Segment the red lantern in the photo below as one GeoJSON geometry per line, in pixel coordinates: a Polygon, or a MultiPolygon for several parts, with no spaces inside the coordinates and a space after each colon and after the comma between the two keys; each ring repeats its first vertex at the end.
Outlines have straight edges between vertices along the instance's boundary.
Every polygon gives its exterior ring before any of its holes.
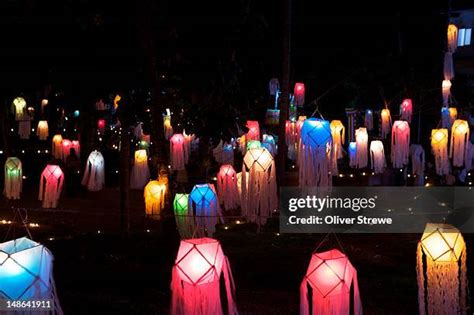
{"type": "Polygon", "coordinates": [[[305,99],[305,87],[304,83],[295,83],[294,90],[294,103],[296,106],[300,106],[304,105],[305,99]]]}
{"type": "Polygon", "coordinates": [[[412,116],[413,110],[412,100],[410,99],[404,99],[400,107],[400,118],[401,120],[405,120],[411,123],[412,116]]]}
{"type": "Polygon", "coordinates": [[[246,135],[246,141],[255,140],[259,141],[260,139],[260,132],[259,125],[258,121],[252,121],[248,120],[246,126],[249,130],[246,135]]]}
{"type": "Polygon", "coordinates": [[[38,200],[42,201],[42,208],[56,208],[62,189],[64,181],[64,175],[61,169],[58,165],[47,165],[41,174],[39,194],[38,200]]]}
{"type": "Polygon", "coordinates": [[[103,119],[99,119],[97,123],[97,125],[99,132],[102,132],[100,133],[104,132],[106,124],[105,120],[103,119]]]}
{"type": "Polygon", "coordinates": [[[63,139],[61,143],[62,149],[62,157],[65,162],[66,158],[70,155],[70,150],[73,146],[72,145],[72,141],[71,141],[68,139],[63,139]]]}

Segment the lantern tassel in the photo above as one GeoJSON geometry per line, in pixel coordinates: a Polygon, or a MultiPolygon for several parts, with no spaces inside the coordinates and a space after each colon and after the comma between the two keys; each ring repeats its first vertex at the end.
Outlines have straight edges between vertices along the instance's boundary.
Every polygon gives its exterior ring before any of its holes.
{"type": "Polygon", "coordinates": [[[235,300],[235,286],[229,262],[227,256],[225,256],[222,269],[224,277],[227,296],[228,312],[229,315],[239,314],[238,313],[237,308],[235,300]]]}
{"type": "Polygon", "coordinates": [[[307,279],[305,276],[300,286],[300,315],[309,315],[309,311],[308,294],[308,288],[307,279]]]}
{"type": "Polygon", "coordinates": [[[354,297],[354,314],[357,315],[362,315],[363,312],[362,305],[358,283],[358,278],[356,269],[354,267],[353,281],[354,297]]]}
{"type": "Polygon", "coordinates": [[[421,242],[419,242],[417,248],[417,261],[416,270],[417,274],[418,290],[418,295],[419,313],[420,315],[424,315],[426,314],[425,305],[425,282],[423,266],[423,255],[422,246],[421,242]]]}

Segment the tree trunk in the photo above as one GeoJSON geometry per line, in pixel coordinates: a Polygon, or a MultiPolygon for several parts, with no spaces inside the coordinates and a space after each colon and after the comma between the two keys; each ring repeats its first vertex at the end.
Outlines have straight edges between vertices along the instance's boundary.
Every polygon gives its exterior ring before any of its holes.
{"type": "Polygon", "coordinates": [[[131,136],[130,119],[131,113],[130,106],[131,106],[129,98],[122,97],[119,108],[119,115],[122,127],[121,134],[120,163],[120,169],[119,173],[120,179],[120,231],[125,235],[129,234],[130,225],[129,218],[130,196],[130,146],[131,136]]]}

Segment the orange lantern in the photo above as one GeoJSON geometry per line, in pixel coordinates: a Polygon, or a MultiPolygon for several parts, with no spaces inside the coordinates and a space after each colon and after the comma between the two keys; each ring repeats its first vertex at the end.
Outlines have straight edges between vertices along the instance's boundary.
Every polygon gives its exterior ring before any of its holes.
{"type": "Polygon", "coordinates": [[[436,173],[441,176],[449,174],[450,167],[448,157],[448,130],[444,128],[442,129],[433,129],[431,135],[431,144],[432,152],[435,158],[435,163],[436,173]]]}
{"type": "Polygon", "coordinates": [[[166,184],[162,181],[156,180],[152,180],[145,186],[144,191],[144,195],[146,210],[146,215],[156,219],[158,219],[163,209],[165,204],[166,184]]]}
{"type": "Polygon", "coordinates": [[[448,107],[449,103],[450,91],[452,85],[450,80],[443,80],[442,85],[443,107],[448,107]]]}
{"type": "Polygon", "coordinates": [[[390,133],[391,129],[391,119],[390,110],[388,109],[383,109],[381,112],[381,135],[384,140],[390,133]]]}
{"type": "Polygon", "coordinates": [[[467,161],[468,157],[468,143],[470,140],[470,132],[469,125],[467,121],[458,119],[453,122],[451,132],[451,136],[450,157],[452,158],[453,166],[459,167],[464,166],[467,161]]]}
{"type": "Polygon", "coordinates": [[[62,144],[63,139],[61,135],[59,134],[57,134],[53,136],[52,143],[52,152],[53,156],[57,159],[62,159],[63,157],[63,152],[61,144],[62,144]]]}
{"type": "Polygon", "coordinates": [[[40,141],[41,140],[47,140],[49,134],[48,123],[46,120],[42,120],[38,122],[37,130],[36,133],[40,141]]]}

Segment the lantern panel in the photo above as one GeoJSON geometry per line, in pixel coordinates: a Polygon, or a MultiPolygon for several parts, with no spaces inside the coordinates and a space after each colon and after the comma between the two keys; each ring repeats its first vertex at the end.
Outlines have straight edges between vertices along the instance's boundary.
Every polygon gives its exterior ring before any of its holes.
{"type": "Polygon", "coordinates": [[[177,193],[175,196],[173,203],[174,212],[179,215],[186,215],[188,210],[188,202],[189,194],[185,194],[177,193]]]}
{"type": "Polygon", "coordinates": [[[464,246],[464,240],[459,230],[448,224],[437,224],[427,223],[421,242],[425,253],[434,261],[441,262],[446,262],[457,261],[461,256],[464,246]]]}
{"type": "Polygon", "coordinates": [[[304,145],[307,145],[313,147],[320,147],[328,145],[332,140],[331,130],[329,122],[321,119],[313,118],[309,118],[304,121],[301,131],[301,139],[304,145]]]}
{"type": "Polygon", "coordinates": [[[273,162],[273,158],[269,151],[265,148],[258,149],[252,149],[248,151],[244,157],[244,163],[249,170],[254,166],[257,172],[263,172],[269,169],[273,162]]]}

